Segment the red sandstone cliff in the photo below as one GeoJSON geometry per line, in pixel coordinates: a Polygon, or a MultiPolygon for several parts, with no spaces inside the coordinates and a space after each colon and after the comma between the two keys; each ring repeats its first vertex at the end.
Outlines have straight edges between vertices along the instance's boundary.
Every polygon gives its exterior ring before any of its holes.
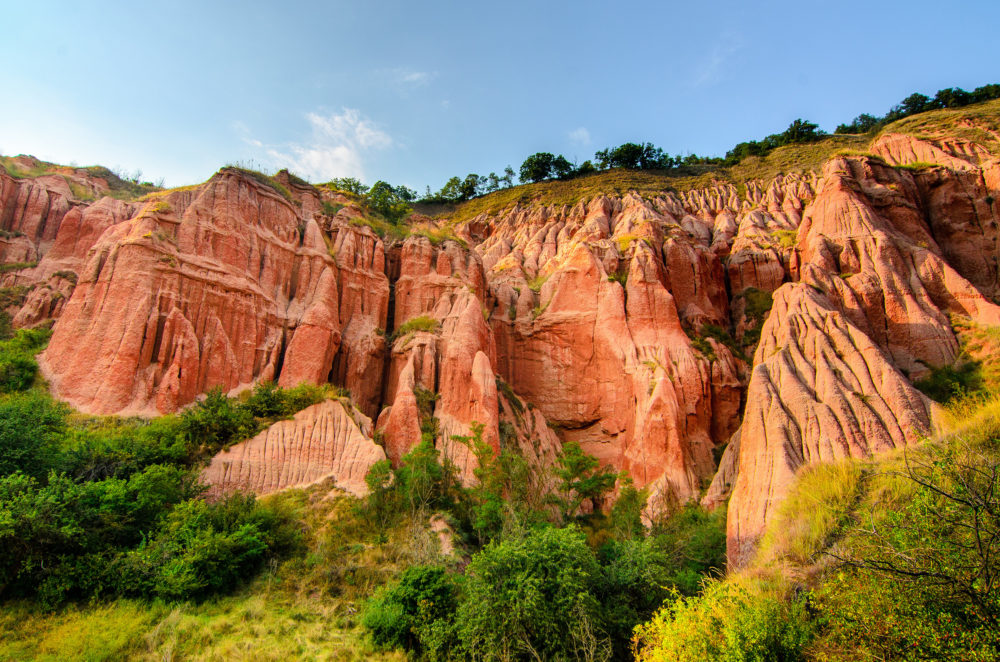
{"type": "MultiPolygon", "coordinates": [[[[419,235],[387,243],[364,225],[350,200],[278,176],[291,195],[234,169],[224,169],[204,184],[135,203],[78,200],[64,178],[14,179],[0,173],[3,261],[33,264],[5,275],[3,284],[35,286],[13,313],[19,326],[57,319],[42,365],[55,393],[86,412],[174,412],[214,385],[229,390],[271,378],[283,385],[330,381],[349,388],[359,415],[375,421],[388,459],[396,462],[421,439],[421,416],[437,418],[437,444],[470,478],[473,459],[451,435],[467,435],[476,421],[493,448],[514,443],[537,463],[550,463],[564,441],[578,441],[591,453],[657,495],[695,498],[711,480],[705,503],[728,502],[731,561],[743,562],[800,465],[847,456],[861,457],[912,442],[932,429],[934,405],[911,385],[929,369],[954,362],[960,347],[950,322],[956,315],[986,326],[999,324],[998,292],[1000,164],[988,145],[948,138],[922,140],[888,133],[874,142],[871,156],[832,157],[819,172],[654,196],[599,196],[568,206],[520,204],[452,226],[460,240],[431,241],[419,235]],[[333,216],[323,214],[323,200],[345,205],[333,216]],[[771,313],[753,307],[773,292],[771,313]]],[[[370,429],[328,403],[274,427],[217,458],[206,475],[218,486],[238,485],[265,492],[333,474],[354,492],[363,490],[363,469],[381,456],[370,429]]]]}

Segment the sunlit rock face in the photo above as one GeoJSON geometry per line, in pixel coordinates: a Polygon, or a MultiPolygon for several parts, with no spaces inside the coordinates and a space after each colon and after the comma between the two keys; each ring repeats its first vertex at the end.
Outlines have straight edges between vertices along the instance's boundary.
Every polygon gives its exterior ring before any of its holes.
{"type": "Polygon", "coordinates": [[[743,563],[802,464],[865,456],[910,444],[931,430],[934,406],[911,384],[960,352],[950,319],[957,315],[984,326],[999,324],[998,291],[1000,165],[986,146],[959,140],[922,140],[890,133],[875,140],[869,156],[833,157],[819,171],[655,196],[597,195],[566,206],[522,203],[457,222],[417,219],[426,232],[395,240],[381,238],[365,225],[363,209],[346,197],[278,175],[279,187],[235,169],[224,169],[203,184],[126,203],[106,196],[106,182],[46,176],[31,180],[0,176],[0,258],[19,265],[0,275],[0,286],[22,289],[8,310],[18,327],[55,320],[52,340],[39,361],[55,394],[85,412],[154,414],[178,411],[215,386],[231,393],[265,379],[283,385],[332,382],[350,391],[350,405],[332,401],[315,406],[218,456],[205,474],[215,490],[251,489],[262,493],[331,477],[346,490],[361,494],[366,468],[383,457],[396,463],[423,438],[431,439],[470,481],[476,459],[462,440],[477,430],[496,451],[512,444],[537,464],[550,464],[569,440],[649,490],[651,509],[668,496],[728,507],[730,562],[743,563]]]}

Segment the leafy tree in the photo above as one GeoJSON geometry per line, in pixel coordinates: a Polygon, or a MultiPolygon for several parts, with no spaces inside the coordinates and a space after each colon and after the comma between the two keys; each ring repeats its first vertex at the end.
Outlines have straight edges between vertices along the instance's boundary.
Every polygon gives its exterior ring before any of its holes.
{"type": "Polygon", "coordinates": [[[552,176],[561,179],[565,179],[575,174],[575,170],[572,163],[562,155],[558,155],[552,160],[551,169],[552,176]]]}
{"type": "Polygon", "coordinates": [[[482,660],[556,660],[577,657],[576,651],[590,639],[598,646],[608,641],[595,592],[601,581],[600,569],[581,532],[574,528],[556,529],[547,527],[533,532],[525,538],[492,543],[473,557],[467,569],[462,601],[455,616],[458,638],[469,657],[482,660]]]}
{"type": "Polygon", "coordinates": [[[544,521],[544,515],[538,507],[542,501],[540,496],[541,488],[525,458],[513,448],[503,448],[497,453],[482,437],[483,425],[473,422],[471,437],[453,436],[454,440],[467,446],[473,453],[478,463],[473,473],[478,482],[467,490],[470,512],[469,523],[481,545],[512,530],[521,530],[526,526],[544,521]]]}
{"type": "Polygon", "coordinates": [[[364,509],[370,519],[376,526],[381,537],[396,513],[397,502],[395,488],[393,470],[388,459],[379,461],[372,465],[365,477],[365,481],[369,491],[367,498],[364,503],[364,509]]]}
{"type": "Polygon", "coordinates": [[[450,474],[453,470],[442,465],[440,461],[440,453],[429,440],[423,440],[401,459],[400,466],[395,475],[404,501],[410,508],[411,513],[415,515],[425,512],[432,505],[444,503],[447,497],[450,474]]]}
{"type": "Polygon", "coordinates": [[[867,133],[873,131],[879,127],[881,123],[880,119],[869,114],[861,114],[854,119],[851,124],[841,124],[836,128],[835,133],[840,134],[852,134],[867,133]]]}
{"type": "Polygon", "coordinates": [[[601,169],[615,168],[638,169],[655,169],[668,168],[673,165],[673,159],[659,148],[650,143],[626,143],[617,147],[600,150],[594,154],[601,169]]]}
{"type": "Polygon", "coordinates": [[[360,182],[358,179],[351,177],[346,177],[342,178],[334,178],[327,184],[333,189],[350,193],[357,195],[364,195],[369,191],[369,187],[360,182]]]}
{"type": "Polygon", "coordinates": [[[485,193],[490,193],[495,192],[501,188],[501,178],[494,172],[490,172],[485,179],[485,183],[483,189],[485,193]]]}
{"type": "Polygon", "coordinates": [[[801,143],[812,142],[818,140],[825,135],[819,128],[817,124],[800,119],[797,119],[793,121],[782,135],[784,144],[801,143]]]}
{"type": "Polygon", "coordinates": [[[397,223],[410,213],[413,209],[408,205],[416,198],[416,193],[412,190],[405,186],[393,186],[379,179],[369,190],[366,197],[366,205],[371,209],[393,223],[397,223]]]}
{"type": "Polygon", "coordinates": [[[539,182],[551,177],[553,173],[553,163],[556,157],[553,154],[545,152],[540,152],[527,157],[520,167],[520,180],[522,183],[529,182],[539,182]]]}
{"type": "Polygon", "coordinates": [[[41,393],[30,392],[10,396],[0,399],[0,477],[21,471],[40,480],[58,463],[59,441],[66,427],[67,408],[41,393]]]}
{"type": "Polygon", "coordinates": [[[607,631],[610,636],[614,659],[628,659],[632,632],[637,625],[649,620],[671,595],[672,568],[652,540],[639,538],[634,540],[614,541],[603,546],[597,556],[602,568],[602,576],[596,595],[602,607],[607,631]]]}
{"type": "Polygon", "coordinates": [[[937,92],[931,104],[935,108],[955,108],[965,106],[973,102],[974,96],[961,88],[945,88],[937,92]]]}
{"type": "Polygon", "coordinates": [[[515,173],[512,167],[508,165],[505,167],[503,176],[501,177],[501,181],[504,188],[511,188],[514,184],[514,179],[515,173]]]}
{"type": "Polygon", "coordinates": [[[976,88],[972,93],[973,102],[976,103],[1000,98],[1000,84],[989,84],[976,88]]]}
{"type": "Polygon", "coordinates": [[[933,105],[931,100],[928,96],[918,93],[914,93],[905,98],[902,102],[891,109],[885,118],[890,121],[918,113],[933,109],[933,105]]]}
{"type": "Polygon", "coordinates": [[[461,200],[468,200],[473,198],[480,194],[482,188],[484,183],[482,178],[478,175],[470,172],[461,183],[460,188],[461,200]]]}
{"type": "Polygon", "coordinates": [[[585,453],[577,442],[569,442],[563,445],[563,451],[552,471],[557,479],[556,492],[553,496],[553,501],[559,508],[563,521],[567,521],[578,513],[583,502],[589,499],[597,501],[612,488],[617,478],[617,474],[607,467],[600,467],[599,462],[596,458],[585,453]]]}
{"type": "Polygon", "coordinates": [[[642,519],[642,514],[647,502],[647,492],[636,488],[631,477],[625,477],[617,499],[611,511],[611,519],[612,527],[616,537],[620,540],[628,540],[642,538],[646,532],[642,519]]]}
{"type": "Polygon", "coordinates": [[[376,646],[382,649],[402,648],[419,654],[430,644],[436,659],[443,659],[453,643],[449,635],[444,642],[438,634],[442,623],[450,621],[457,608],[457,593],[455,584],[443,568],[436,566],[414,566],[405,570],[396,584],[387,588],[368,602],[361,622],[369,631],[376,646]]]}

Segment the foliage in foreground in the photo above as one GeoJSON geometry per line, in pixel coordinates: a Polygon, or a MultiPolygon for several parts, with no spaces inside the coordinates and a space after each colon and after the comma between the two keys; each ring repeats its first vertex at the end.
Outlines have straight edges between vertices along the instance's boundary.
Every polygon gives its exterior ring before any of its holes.
{"type": "Polygon", "coordinates": [[[723,569],[725,543],[723,513],[707,513],[693,504],[677,510],[647,530],[639,519],[646,502],[645,494],[626,481],[611,515],[603,515],[599,507],[585,512],[584,503],[600,504],[617,477],[571,443],[548,474],[530,465],[514,448],[504,447],[498,455],[482,439],[479,426],[469,438],[456,438],[477,457],[476,485],[460,488],[451,466],[428,441],[437,427],[431,418],[424,422],[429,437],[404,458],[395,472],[387,463],[374,466],[367,479],[372,492],[361,508],[378,530],[389,530],[400,517],[422,518],[429,509],[443,509],[465,545],[474,552],[464,572],[453,572],[441,563],[411,569],[368,603],[363,621],[375,644],[383,649],[402,648],[427,659],[597,659],[622,659],[627,656],[632,629],[652,615],[671,593],[694,594],[705,576],[723,569]]]}
{"type": "Polygon", "coordinates": [[[171,600],[194,599],[228,591],[255,573],[265,561],[295,546],[298,530],[284,514],[249,497],[234,495],[212,503],[202,500],[197,476],[201,459],[225,445],[249,436],[269,421],[284,417],[329,395],[325,389],[308,385],[286,390],[264,383],[237,400],[215,392],[183,414],[153,420],[80,417],[35,385],[37,368],[34,357],[49,338],[46,330],[21,330],[0,346],[0,482],[0,598],[35,597],[47,607],[80,598],[118,596],[158,597],[171,600]]]}
{"type": "Polygon", "coordinates": [[[801,473],[793,490],[770,525],[754,565],[709,586],[703,595],[673,601],[636,632],[635,648],[640,660],[927,660],[931,659],[1000,660],[1000,447],[1000,409],[995,398],[972,405],[959,405],[964,423],[952,435],[880,462],[848,462],[813,467],[801,473]]]}

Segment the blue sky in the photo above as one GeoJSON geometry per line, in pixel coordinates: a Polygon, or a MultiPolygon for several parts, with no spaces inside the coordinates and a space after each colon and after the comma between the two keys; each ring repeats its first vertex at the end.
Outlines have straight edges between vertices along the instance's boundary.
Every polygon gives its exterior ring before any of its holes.
{"type": "Polygon", "coordinates": [[[651,141],[671,153],[722,154],[737,142],[783,130],[795,117],[807,118],[829,130],[863,112],[881,114],[910,92],[1000,82],[996,41],[1000,2],[992,0],[852,2],[519,2],[167,2],[169,3],[2,1],[0,154],[30,153],[46,160],[115,166],[174,186],[202,181],[227,162],[252,162],[270,171],[285,166],[315,182],[342,175],[438,189],[449,176],[515,167],[531,152],[552,151],[582,162],[598,149],[628,141],[651,141]]]}

